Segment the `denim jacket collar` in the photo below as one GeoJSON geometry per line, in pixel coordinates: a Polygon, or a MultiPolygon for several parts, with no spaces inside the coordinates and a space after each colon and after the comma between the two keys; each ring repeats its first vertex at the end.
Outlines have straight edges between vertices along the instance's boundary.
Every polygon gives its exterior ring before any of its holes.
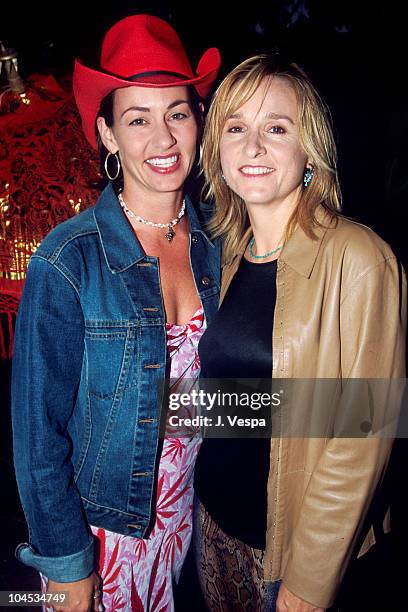
{"type": "MultiPolygon", "coordinates": [[[[146,256],[130,225],[121,209],[116,195],[110,183],[103,191],[94,208],[94,215],[95,221],[108,267],[112,273],[120,273],[146,257],[146,256]]],[[[185,196],[187,214],[190,222],[191,232],[200,232],[213,248],[214,245],[202,229],[197,214],[189,197],[185,196]]]]}

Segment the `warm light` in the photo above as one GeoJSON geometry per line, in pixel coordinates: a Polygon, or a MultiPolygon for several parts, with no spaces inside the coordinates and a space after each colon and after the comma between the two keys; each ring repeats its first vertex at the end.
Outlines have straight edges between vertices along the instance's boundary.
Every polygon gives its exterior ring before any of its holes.
{"type": "Polygon", "coordinates": [[[82,203],[82,198],[78,198],[78,200],[76,203],[75,200],[71,199],[68,200],[71,206],[75,213],[76,214],[77,214],[82,211],[81,210],[83,202],[82,203]]]}
{"type": "Polygon", "coordinates": [[[26,93],[21,93],[20,96],[22,103],[23,103],[28,106],[29,105],[31,101],[30,100],[27,96],[26,93]]]}

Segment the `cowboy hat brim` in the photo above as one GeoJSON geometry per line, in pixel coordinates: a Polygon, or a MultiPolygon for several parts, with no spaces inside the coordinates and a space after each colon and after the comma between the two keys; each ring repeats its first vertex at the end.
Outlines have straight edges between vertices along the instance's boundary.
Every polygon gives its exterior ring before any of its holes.
{"type": "Polygon", "coordinates": [[[199,62],[197,69],[197,77],[177,77],[169,75],[167,81],[163,75],[165,82],[156,83],[121,78],[108,73],[89,68],[76,59],[75,62],[73,78],[73,89],[76,101],[82,120],[82,124],[85,135],[92,147],[97,148],[95,133],[95,122],[102,99],[113,90],[126,87],[135,86],[154,88],[159,88],[175,86],[191,85],[195,87],[200,97],[205,98],[217,76],[221,63],[221,59],[218,49],[210,48],[203,55],[199,62]]]}

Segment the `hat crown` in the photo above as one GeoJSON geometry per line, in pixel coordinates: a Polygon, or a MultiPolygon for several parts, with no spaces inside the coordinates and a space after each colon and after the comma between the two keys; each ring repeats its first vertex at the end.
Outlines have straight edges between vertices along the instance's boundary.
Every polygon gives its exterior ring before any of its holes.
{"type": "Polygon", "coordinates": [[[160,18],[148,15],[134,15],[125,18],[115,24],[107,33],[103,41],[101,55],[101,68],[107,72],[123,78],[128,78],[146,72],[165,72],[176,73],[191,78],[193,73],[182,44],[176,32],[170,25],[160,18]]]}
{"type": "Polygon", "coordinates": [[[217,75],[221,60],[218,49],[212,48],[206,50],[198,63],[196,75],[192,70],[184,48],[177,34],[172,27],[160,18],[144,14],[126,17],[114,25],[107,33],[102,43],[101,62],[101,70],[85,66],[79,59],[75,60],[73,79],[73,90],[82,121],[83,129],[88,140],[93,147],[97,146],[95,136],[95,120],[102,100],[113,90],[131,86],[152,87],[194,86],[199,96],[205,98],[217,75]]]}

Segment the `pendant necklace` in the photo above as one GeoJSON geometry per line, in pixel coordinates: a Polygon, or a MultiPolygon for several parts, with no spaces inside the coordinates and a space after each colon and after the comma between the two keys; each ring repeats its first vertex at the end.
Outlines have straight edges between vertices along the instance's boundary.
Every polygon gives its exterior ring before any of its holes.
{"type": "Polygon", "coordinates": [[[165,229],[167,230],[164,236],[170,244],[171,243],[176,234],[173,228],[177,225],[185,213],[185,199],[183,199],[182,206],[176,218],[167,223],[157,223],[147,220],[141,216],[137,215],[129,209],[124,201],[121,193],[118,193],[118,199],[120,204],[122,208],[128,217],[133,219],[138,222],[155,228],[165,229]]]}

